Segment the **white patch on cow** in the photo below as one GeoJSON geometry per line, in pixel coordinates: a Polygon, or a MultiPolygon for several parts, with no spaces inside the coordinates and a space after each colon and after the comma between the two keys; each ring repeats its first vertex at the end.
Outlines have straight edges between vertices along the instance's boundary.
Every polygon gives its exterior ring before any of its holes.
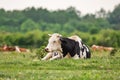
{"type": "Polygon", "coordinates": [[[88,47],[84,44],[83,45],[83,53],[82,50],[80,54],[81,58],[87,58],[87,55],[89,51],[88,47]]]}
{"type": "Polygon", "coordinates": [[[17,52],[21,52],[18,46],[15,46],[16,53],[17,52]]]}
{"type": "Polygon", "coordinates": [[[89,51],[88,47],[84,44],[83,45],[86,49],[87,52],[89,52],[89,51]]]}
{"type": "Polygon", "coordinates": [[[71,58],[75,59],[79,59],[79,56],[76,54],[71,58]]]}
{"type": "Polygon", "coordinates": [[[81,58],[86,58],[86,51],[85,49],[81,58]]]}
{"type": "Polygon", "coordinates": [[[71,58],[70,54],[68,52],[67,55],[63,58],[71,58]]]}

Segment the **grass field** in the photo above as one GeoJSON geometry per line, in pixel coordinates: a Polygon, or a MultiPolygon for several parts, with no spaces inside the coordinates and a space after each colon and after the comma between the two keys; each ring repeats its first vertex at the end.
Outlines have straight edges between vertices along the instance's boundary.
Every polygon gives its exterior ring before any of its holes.
{"type": "Polygon", "coordinates": [[[9,53],[7,52],[0,52],[0,80],[120,80],[120,52],[118,52],[114,55],[116,56],[110,56],[108,52],[92,52],[92,58],[90,59],[81,59],[77,60],[69,59],[56,60],[52,61],[45,61],[37,60],[39,61],[34,61],[33,55],[32,53],[28,54],[26,53],[22,54],[14,52],[9,53]]]}

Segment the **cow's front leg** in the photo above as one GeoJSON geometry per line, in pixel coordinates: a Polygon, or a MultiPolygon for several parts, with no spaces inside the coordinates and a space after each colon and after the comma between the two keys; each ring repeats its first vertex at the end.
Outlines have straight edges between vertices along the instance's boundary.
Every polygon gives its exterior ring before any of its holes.
{"type": "Polygon", "coordinates": [[[52,53],[50,52],[51,53],[47,53],[47,55],[43,58],[40,60],[47,60],[51,58],[52,57],[52,53]]]}
{"type": "Polygon", "coordinates": [[[52,58],[49,59],[52,60],[53,60],[62,58],[63,56],[61,52],[53,52],[52,58]]]}
{"type": "Polygon", "coordinates": [[[57,55],[51,58],[49,59],[51,60],[60,59],[61,56],[59,55],[57,55]]]}

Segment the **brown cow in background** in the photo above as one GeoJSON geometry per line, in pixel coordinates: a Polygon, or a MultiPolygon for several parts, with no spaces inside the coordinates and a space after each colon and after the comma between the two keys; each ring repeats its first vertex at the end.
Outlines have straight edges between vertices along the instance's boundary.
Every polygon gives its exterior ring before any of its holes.
{"type": "Polygon", "coordinates": [[[115,49],[112,47],[107,47],[95,45],[92,45],[91,49],[94,51],[111,51],[115,49]]]}
{"type": "Polygon", "coordinates": [[[21,52],[29,52],[29,50],[25,48],[23,48],[16,46],[11,46],[5,45],[1,47],[0,46],[0,51],[8,52],[12,51],[21,52]]]}

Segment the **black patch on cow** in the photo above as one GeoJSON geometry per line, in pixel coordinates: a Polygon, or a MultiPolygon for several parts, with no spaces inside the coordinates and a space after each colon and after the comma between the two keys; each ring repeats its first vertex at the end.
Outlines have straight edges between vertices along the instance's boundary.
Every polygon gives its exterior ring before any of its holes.
{"type": "Polygon", "coordinates": [[[83,54],[85,51],[86,56],[83,58],[91,58],[91,54],[90,50],[87,45],[82,42],[81,41],[80,53],[81,55],[85,55],[83,54]]]}
{"type": "MultiPolygon", "coordinates": [[[[83,41],[82,43],[82,47],[83,45],[82,50],[83,51],[87,52],[86,53],[86,58],[91,58],[91,54],[90,50],[86,44],[83,44],[83,41]]],[[[83,55],[83,52],[82,53],[83,55]]]]}
{"type": "Polygon", "coordinates": [[[63,57],[64,57],[69,53],[71,57],[75,56],[76,53],[80,58],[80,50],[79,43],[71,39],[67,38],[60,38],[62,50],[63,50],[63,57]]]}

